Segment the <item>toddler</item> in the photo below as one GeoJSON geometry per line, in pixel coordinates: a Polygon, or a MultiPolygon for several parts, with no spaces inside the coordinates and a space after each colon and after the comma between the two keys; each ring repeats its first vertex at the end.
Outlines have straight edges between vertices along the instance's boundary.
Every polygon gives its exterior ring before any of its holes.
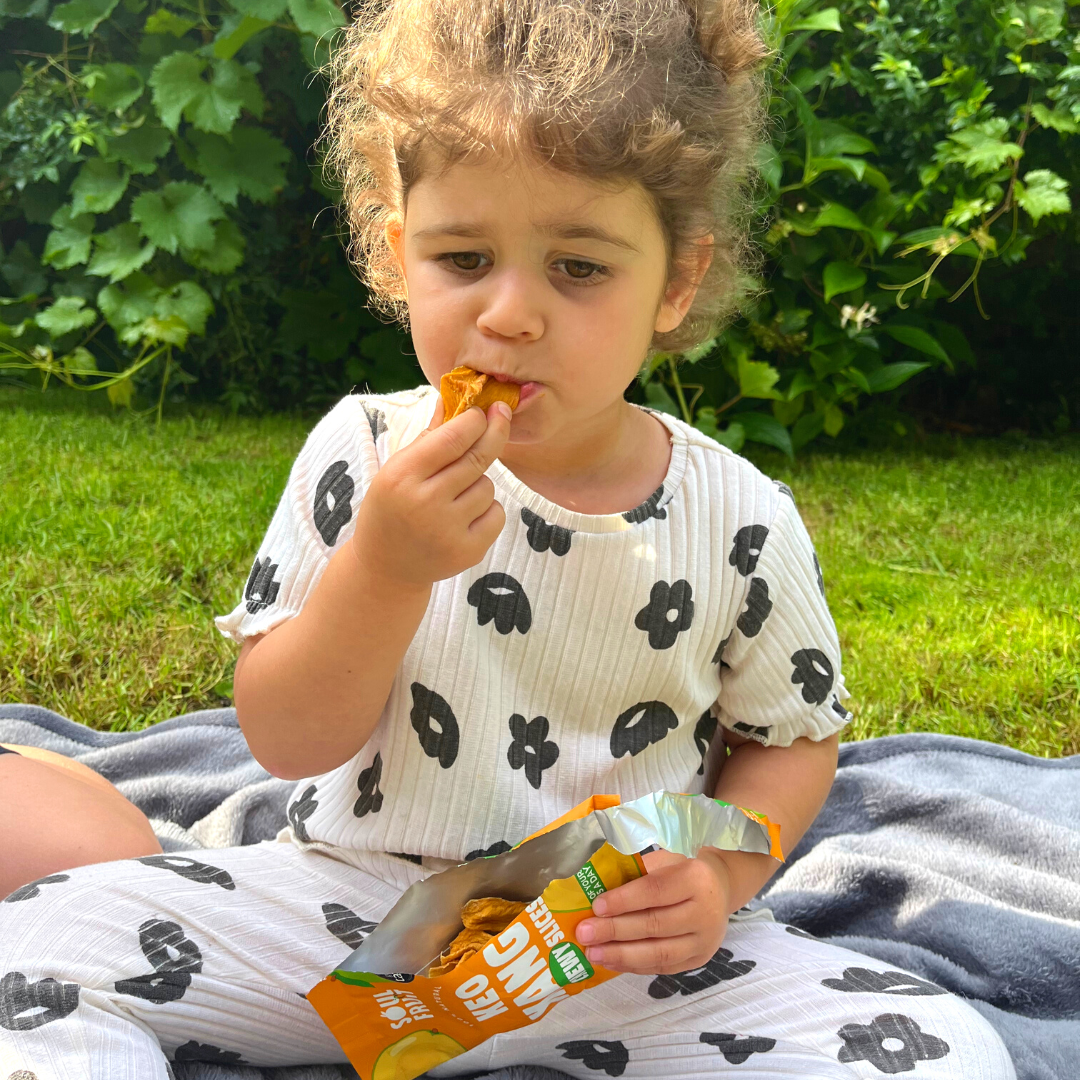
{"type": "MultiPolygon", "coordinates": [[[[519,408],[471,409],[445,424],[435,389],[346,397],[316,426],[296,462],[236,609],[217,624],[242,646],[234,681],[238,716],[253,753],[273,774],[299,780],[277,842],[84,866],[0,909],[0,1077],[22,1068],[45,1080],[165,1080],[168,1059],[268,1066],[345,1060],[303,994],[359,944],[413,881],[468,859],[502,852],[593,793],[704,792],[770,815],[790,852],[822,806],[835,772],[838,734],[848,720],[839,651],[816,556],[788,489],[680,420],[626,403],[624,392],[652,350],[683,350],[709,337],[733,308],[743,251],[743,189],[761,125],[757,11],[744,0],[395,0],[366,9],[337,54],[329,127],[358,262],[375,301],[407,322],[429,383],[461,363],[520,386],[519,408]]],[[[778,868],[767,856],[705,849],[693,860],[658,851],[645,855],[648,876],[598,897],[578,936],[590,960],[625,974],[433,1070],[435,1078],[534,1062],[580,1077],[932,1078],[1010,1080],[1016,1075],[999,1037],[971,1007],[932,984],[742,909],[778,868]]]]}

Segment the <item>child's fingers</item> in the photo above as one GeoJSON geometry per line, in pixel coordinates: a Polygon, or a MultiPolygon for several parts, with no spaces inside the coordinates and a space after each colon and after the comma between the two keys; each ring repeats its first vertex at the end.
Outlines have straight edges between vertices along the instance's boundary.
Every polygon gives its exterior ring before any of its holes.
{"type": "Polygon", "coordinates": [[[689,900],[677,904],[630,912],[612,917],[586,919],[579,924],[576,931],[577,941],[583,945],[598,945],[611,941],[628,941],[677,936],[695,932],[700,922],[700,909],[689,900]]]}
{"type": "Polygon", "coordinates": [[[692,894],[692,884],[684,869],[685,859],[662,867],[643,876],[602,894],[593,903],[593,912],[598,916],[612,916],[655,908],[665,907],[689,899],[692,894]]]}
{"type": "Polygon", "coordinates": [[[611,943],[601,946],[591,946],[586,949],[586,956],[591,963],[622,972],[647,975],[656,974],[672,974],[690,970],[707,962],[708,958],[701,955],[701,940],[698,935],[689,934],[680,936],[629,942],[611,943]]]}
{"type": "Polygon", "coordinates": [[[435,409],[431,420],[426,431],[431,431],[437,429],[442,425],[445,412],[445,403],[440,395],[437,399],[435,409]]]}
{"type": "MultiPolygon", "coordinates": [[[[433,478],[442,492],[452,498],[456,497],[474,483],[478,477],[484,475],[501,452],[508,438],[510,429],[510,409],[504,402],[496,402],[487,410],[486,427],[480,436],[455,459],[448,463],[433,478]]],[[[454,424],[460,418],[456,418],[424,441],[429,442],[454,424]]],[[[485,416],[477,407],[466,411],[485,416]]]]}
{"type": "Polygon", "coordinates": [[[487,430],[487,419],[479,408],[472,408],[437,427],[429,427],[415,440],[401,451],[407,470],[418,479],[423,480],[436,475],[447,466],[457,461],[474,446],[487,430]]]}
{"type": "Polygon", "coordinates": [[[484,513],[492,505],[495,495],[494,483],[486,476],[481,476],[455,499],[452,504],[455,511],[459,511],[463,519],[470,524],[484,513]]]}

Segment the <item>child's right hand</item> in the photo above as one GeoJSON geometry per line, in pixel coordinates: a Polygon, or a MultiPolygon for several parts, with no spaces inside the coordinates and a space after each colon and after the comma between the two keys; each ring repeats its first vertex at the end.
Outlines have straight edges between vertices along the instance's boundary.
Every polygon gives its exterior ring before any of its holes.
{"type": "Polygon", "coordinates": [[[501,531],[506,520],[502,506],[494,500],[494,485],[484,474],[505,446],[510,430],[511,411],[504,402],[495,402],[485,413],[474,407],[442,425],[443,405],[439,400],[430,426],[413,442],[397,451],[377,473],[358,509],[356,529],[351,542],[364,568],[403,585],[425,587],[477,565],[501,531]]]}

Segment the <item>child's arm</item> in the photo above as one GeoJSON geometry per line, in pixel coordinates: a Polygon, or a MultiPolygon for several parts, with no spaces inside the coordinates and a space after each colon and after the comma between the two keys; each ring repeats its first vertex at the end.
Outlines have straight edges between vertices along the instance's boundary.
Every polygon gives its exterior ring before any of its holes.
{"type": "Polygon", "coordinates": [[[273,774],[290,779],[320,774],[341,765],[362,749],[378,722],[399,665],[425,613],[432,584],[477,564],[497,537],[506,519],[485,472],[502,449],[509,432],[509,407],[497,402],[487,413],[472,408],[441,427],[442,409],[438,405],[430,428],[419,438],[395,453],[377,473],[357,509],[355,533],[329,561],[321,579],[298,614],[266,634],[245,641],[233,678],[238,720],[255,758],[273,774]]]}
{"type": "MultiPolygon", "coordinates": [[[[703,849],[695,860],[661,851],[644,856],[649,874],[595,899],[592,908],[597,917],[578,924],[578,940],[587,944],[587,958],[610,969],[645,974],[676,973],[702,966],[713,956],[724,938],[728,916],[749,901],[780,867],[769,855],[703,849]]],[[[725,740],[735,747],[723,766],[714,797],[763,813],[781,826],[781,839],[785,852],[791,851],[813,821],[827,797],[836,770],[838,734],[817,742],[801,737],[787,747],[765,747],[725,731],[725,740]]]]}

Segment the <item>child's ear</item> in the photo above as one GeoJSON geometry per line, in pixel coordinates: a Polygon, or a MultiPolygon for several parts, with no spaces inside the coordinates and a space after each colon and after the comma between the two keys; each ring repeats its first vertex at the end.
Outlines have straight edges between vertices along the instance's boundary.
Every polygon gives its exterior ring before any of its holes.
{"type": "Polygon", "coordinates": [[[390,218],[385,227],[384,234],[388,245],[397,263],[402,282],[403,289],[407,294],[407,286],[405,276],[403,245],[403,224],[399,218],[390,218]]]}
{"type": "Polygon", "coordinates": [[[696,241],[696,251],[681,260],[679,274],[666,290],[659,310],[654,328],[656,332],[665,333],[672,331],[680,324],[692,304],[698,288],[712,261],[713,234],[710,234],[696,241]]]}

